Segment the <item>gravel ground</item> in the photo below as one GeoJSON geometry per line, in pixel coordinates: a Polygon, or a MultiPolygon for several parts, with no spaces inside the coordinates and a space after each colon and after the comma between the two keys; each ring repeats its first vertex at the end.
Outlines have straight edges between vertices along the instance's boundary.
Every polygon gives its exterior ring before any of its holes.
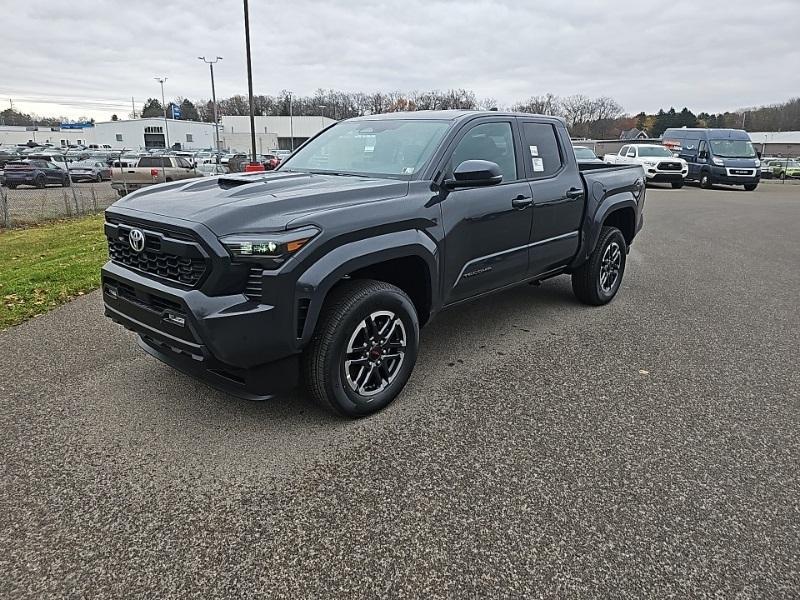
{"type": "Polygon", "coordinates": [[[298,396],[259,404],[233,399],[170,370],[136,349],[132,335],[106,320],[96,292],[0,335],[0,450],[3,456],[0,504],[0,596],[6,598],[514,598],[523,597],[650,598],[796,598],[800,593],[800,375],[798,363],[800,268],[800,188],[769,185],[754,192],[653,189],[648,192],[645,229],[634,245],[620,295],[611,305],[593,310],[575,303],[567,277],[521,288],[443,313],[423,332],[421,356],[409,386],[395,404],[375,417],[355,422],[330,417],[298,396]]]}

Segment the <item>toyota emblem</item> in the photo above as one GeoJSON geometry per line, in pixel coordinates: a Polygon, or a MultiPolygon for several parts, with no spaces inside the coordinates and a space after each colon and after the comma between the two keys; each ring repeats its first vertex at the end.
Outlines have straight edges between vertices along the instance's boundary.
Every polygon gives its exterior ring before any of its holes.
{"type": "Polygon", "coordinates": [[[138,253],[142,252],[144,250],[145,242],[145,237],[143,232],[139,229],[131,229],[128,238],[131,249],[138,253]]]}

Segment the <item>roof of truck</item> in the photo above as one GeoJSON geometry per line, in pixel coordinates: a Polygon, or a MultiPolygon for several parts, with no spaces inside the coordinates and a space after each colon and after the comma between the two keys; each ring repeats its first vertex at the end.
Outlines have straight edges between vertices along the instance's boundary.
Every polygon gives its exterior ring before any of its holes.
{"type": "Polygon", "coordinates": [[[392,120],[396,119],[401,120],[445,120],[454,121],[482,116],[521,117],[534,117],[554,121],[563,122],[563,118],[553,116],[524,113],[481,110],[464,110],[455,109],[451,110],[427,110],[383,113],[357,117],[348,120],[354,121],[371,120],[392,120]]]}
{"type": "Polygon", "coordinates": [[[708,128],[670,128],[665,131],[662,137],[687,137],[693,139],[730,139],[749,140],[750,138],[747,132],[742,130],[736,129],[708,128]],[[684,135],[688,133],[693,134],[690,136],[684,135]]]}

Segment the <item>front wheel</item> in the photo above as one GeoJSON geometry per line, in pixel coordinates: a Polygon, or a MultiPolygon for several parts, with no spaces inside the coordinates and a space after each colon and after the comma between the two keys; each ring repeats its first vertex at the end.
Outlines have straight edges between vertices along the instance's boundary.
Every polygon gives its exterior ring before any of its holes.
{"type": "Polygon", "coordinates": [[[303,361],[304,379],[310,396],[321,405],[334,412],[349,417],[362,417],[376,412],[391,403],[403,389],[413,369],[417,356],[419,333],[418,317],[413,303],[401,289],[384,282],[369,280],[353,280],[340,283],[327,299],[312,339],[304,354],[303,361]]]}
{"type": "Polygon", "coordinates": [[[683,180],[679,182],[672,182],[672,184],[671,184],[673,189],[679,189],[683,188],[684,184],[683,180]]]}
{"type": "Polygon", "coordinates": [[[713,185],[710,174],[707,172],[702,172],[700,178],[700,187],[704,189],[712,189],[713,185]]]}
{"type": "Polygon", "coordinates": [[[46,187],[46,179],[43,177],[39,177],[35,178],[34,183],[35,187],[41,189],[46,187]]]}
{"type": "Polygon", "coordinates": [[[62,185],[64,186],[62,187],[70,187],[71,183],[71,181],[70,177],[66,177],[63,181],[62,185]]]}
{"type": "Polygon", "coordinates": [[[626,264],[627,246],[625,239],[620,230],[615,227],[604,226],[601,230],[600,238],[594,250],[587,261],[572,274],[572,285],[574,294],[583,303],[596,306],[604,305],[612,300],[620,287],[626,264]]]}

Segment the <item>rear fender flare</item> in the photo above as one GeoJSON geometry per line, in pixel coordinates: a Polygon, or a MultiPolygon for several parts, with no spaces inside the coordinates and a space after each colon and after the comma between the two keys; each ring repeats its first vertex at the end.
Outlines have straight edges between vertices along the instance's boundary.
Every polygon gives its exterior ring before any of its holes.
{"type": "MultiPolygon", "coordinates": [[[[603,198],[593,217],[586,219],[580,247],[576,257],[570,265],[570,270],[577,268],[587,260],[593,251],[599,239],[603,224],[608,216],[617,210],[629,208],[633,211],[635,220],[637,212],[637,202],[633,190],[626,189],[603,198]]],[[[639,194],[645,194],[643,186],[639,194]]],[[[636,228],[636,223],[634,223],[634,233],[636,228]]]]}
{"type": "Polygon", "coordinates": [[[431,238],[419,230],[409,230],[384,234],[348,243],[335,248],[315,261],[298,279],[295,292],[295,312],[300,299],[306,299],[310,301],[300,344],[305,345],[309,340],[314,330],[322,308],[330,290],[348,274],[363,268],[390,260],[415,256],[424,260],[427,265],[429,279],[428,284],[431,291],[431,313],[438,305],[438,289],[439,255],[437,246],[431,238]]]}

